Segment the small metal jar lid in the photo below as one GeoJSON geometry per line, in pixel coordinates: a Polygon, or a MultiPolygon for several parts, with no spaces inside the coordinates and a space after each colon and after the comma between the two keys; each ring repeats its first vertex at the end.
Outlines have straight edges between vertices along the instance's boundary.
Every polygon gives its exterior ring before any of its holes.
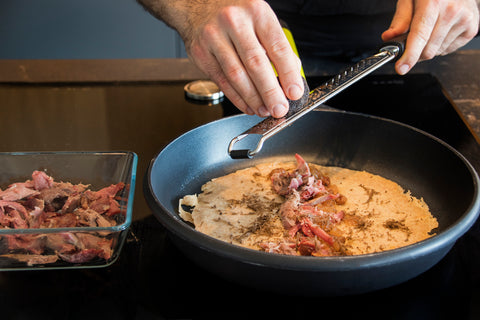
{"type": "Polygon", "coordinates": [[[218,87],[215,83],[209,80],[196,80],[185,85],[184,88],[185,93],[188,98],[196,100],[209,101],[219,100],[223,98],[224,94],[218,87]]]}

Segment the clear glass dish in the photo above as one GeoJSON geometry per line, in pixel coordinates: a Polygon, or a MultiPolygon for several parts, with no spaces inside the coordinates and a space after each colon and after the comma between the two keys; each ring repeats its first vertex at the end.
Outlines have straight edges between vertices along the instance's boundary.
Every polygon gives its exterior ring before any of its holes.
{"type": "MultiPolygon", "coordinates": [[[[11,225],[6,227],[0,224],[0,271],[80,268],[103,267],[108,266],[115,262],[120,253],[131,222],[138,156],[134,153],[127,151],[117,152],[24,152],[0,153],[0,189],[5,190],[13,183],[31,180],[33,171],[42,171],[53,178],[55,182],[68,182],[72,184],[82,184],[89,185],[88,189],[96,191],[114,184],[123,183],[125,187],[117,193],[115,198],[119,205],[120,213],[115,215],[116,224],[112,226],[95,226],[39,228],[31,227],[15,228],[11,225]],[[89,260],[75,258],[81,254],[94,256],[89,260]],[[63,246],[69,246],[68,250],[63,246]]],[[[1,197],[0,202],[0,215],[12,211],[12,206],[1,197]]]]}

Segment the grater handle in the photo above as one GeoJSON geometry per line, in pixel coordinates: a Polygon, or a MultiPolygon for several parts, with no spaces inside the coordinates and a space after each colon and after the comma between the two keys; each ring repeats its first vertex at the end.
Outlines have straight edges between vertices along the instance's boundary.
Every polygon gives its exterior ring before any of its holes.
{"type": "Polygon", "coordinates": [[[408,35],[408,33],[406,33],[399,36],[393,38],[388,41],[385,42],[380,46],[378,51],[381,52],[387,50],[389,50],[389,48],[397,48],[398,52],[396,55],[395,59],[391,60],[394,61],[398,60],[404,53],[406,47],[406,43],[408,35]]]}

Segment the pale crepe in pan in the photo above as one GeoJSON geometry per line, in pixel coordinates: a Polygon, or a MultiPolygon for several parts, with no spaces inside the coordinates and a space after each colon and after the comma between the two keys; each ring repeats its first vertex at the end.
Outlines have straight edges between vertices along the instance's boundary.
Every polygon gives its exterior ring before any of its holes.
{"type": "MultiPolygon", "coordinates": [[[[438,227],[438,222],[431,214],[427,205],[423,200],[414,197],[395,182],[367,172],[335,167],[327,167],[309,164],[311,170],[317,170],[330,178],[331,184],[338,188],[338,192],[346,197],[347,201],[336,208],[345,212],[344,218],[335,225],[335,236],[341,239],[343,255],[354,255],[378,252],[397,248],[418,242],[432,236],[432,230],[438,227]]],[[[262,243],[280,243],[289,237],[283,225],[279,210],[286,197],[277,194],[272,188],[271,173],[275,169],[295,170],[297,165],[293,162],[281,163],[275,162],[257,165],[211,180],[202,186],[202,192],[197,196],[189,196],[181,200],[179,208],[182,218],[193,223],[196,230],[218,239],[237,245],[259,250],[264,250],[262,243]],[[190,205],[194,207],[191,214],[182,209],[182,205],[190,205]]]]}

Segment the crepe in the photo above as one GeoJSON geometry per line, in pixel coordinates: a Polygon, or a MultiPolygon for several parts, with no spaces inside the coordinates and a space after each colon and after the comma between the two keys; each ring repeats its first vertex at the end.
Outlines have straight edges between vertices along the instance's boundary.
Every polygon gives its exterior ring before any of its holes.
{"type": "Polygon", "coordinates": [[[371,173],[336,167],[328,167],[312,164],[306,165],[298,154],[297,162],[274,162],[261,164],[213,179],[202,186],[200,195],[188,195],[180,201],[179,209],[183,219],[194,224],[196,230],[229,243],[253,249],[286,254],[311,255],[325,256],[330,255],[360,255],[394,249],[423,240],[433,235],[432,230],[438,227],[438,222],[431,214],[427,205],[423,199],[414,197],[395,182],[371,173]],[[311,191],[312,186],[320,187],[321,191],[310,198],[304,194],[311,191]],[[284,185],[279,187],[279,180],[275,181],[281,171],[284,185]],[[184,205],[194,206],[191,213],[183,209],[184,205]]]}

